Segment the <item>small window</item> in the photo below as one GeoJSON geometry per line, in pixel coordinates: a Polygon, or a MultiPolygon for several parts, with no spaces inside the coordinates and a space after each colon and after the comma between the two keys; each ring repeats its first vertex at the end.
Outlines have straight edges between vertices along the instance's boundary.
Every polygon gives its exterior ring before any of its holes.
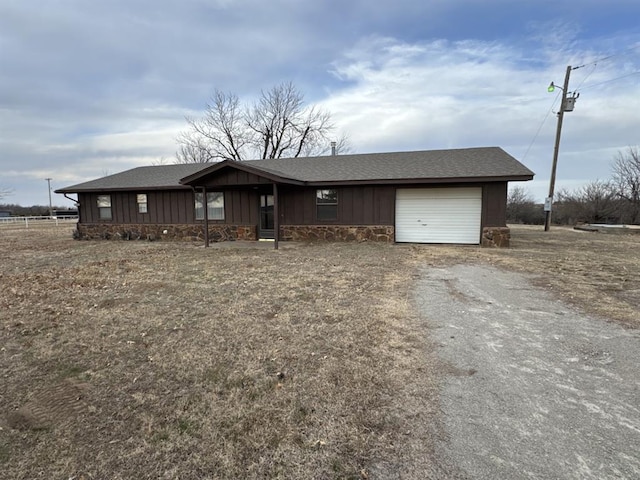
{"type": "Polygon", "coordinates": [[[148,211],[147,196],[146,194],[137,194],[137,198],[138,212],[141,213],[147,213],[148,211]]]}
{"type": "Polygon", "coordinates": [[[99,212],[99,219],[104,220],[112,220],[111,203],[111,199],[110,195],[99,195],[97,198],[97,205],[99,212]]]}
{"type": "Polygon", "coordinates": [[[317,220],[336,220],[337,218],[338,202],[337,189],[317,189],[316,198],[317,220]]]}
{"type": "MultiPolygon", "coordinates": [[[[223,192],[207,192],[208,219],[213,220],[224,220],[224,196],[223,192]]],[[[201,192],[196,192],[195,197],[195,211],[197,220],[203,220],[204,218],[203,196],[201,192]]]]}

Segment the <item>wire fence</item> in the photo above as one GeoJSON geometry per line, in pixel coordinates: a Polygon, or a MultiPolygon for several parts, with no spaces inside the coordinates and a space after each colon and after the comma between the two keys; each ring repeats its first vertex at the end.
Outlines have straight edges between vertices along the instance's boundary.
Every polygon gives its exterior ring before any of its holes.
{"type": "Polygon", "coordinates": [[[70,226],[78,221],[78,215],[74,216],[26,216],[4,217],[0,217],[0,228],[6,227],[23,228],[41,227],[48,226],[54,227],[59,226],[70,226]]]}

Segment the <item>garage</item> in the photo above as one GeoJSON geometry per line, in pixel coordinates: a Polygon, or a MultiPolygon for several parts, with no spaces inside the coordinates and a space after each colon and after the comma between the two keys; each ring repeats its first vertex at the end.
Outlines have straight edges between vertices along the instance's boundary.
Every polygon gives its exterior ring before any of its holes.
{"type": "Polygon", "coordinates": [[[459,188],[430,188],[400,189],[396,190],[395,235],[396,242],[423,243],[480,244],[482,201],[482,187],[461,187],[459,188]]]}

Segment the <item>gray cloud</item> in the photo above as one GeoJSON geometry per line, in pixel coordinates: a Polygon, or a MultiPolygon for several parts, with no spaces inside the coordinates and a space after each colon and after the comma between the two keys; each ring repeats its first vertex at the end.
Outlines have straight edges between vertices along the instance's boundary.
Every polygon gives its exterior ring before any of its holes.
{"type": "MultiPolygon", "coordinates": [[[[108,2],[0,0],[0,185],[15,189],[11,200],[26,204],[47,202],[42,178],[52,176],[55,188],[174,155],[176,134],[184,127],[184,115],[198,113],[214,87],[231,90],[247,99],[280,81],[293,80],[307,95],[307,99],[329,107],[337,123],[349,131],[357,151],[490,145],[502,145],[515,155],[522,157],[551,102],[544,89],[551,79],[560,82],[567,62],[585,62],[637,44],[640,35],[632,20],[640,10],[633,2],[608,1],[606,16],[617,15],[617,23],[607,30],[598,23],[602,8],[597,3],[536,1],[439,1],[400,0],[388,2],[353,1],[301,2],[293,0],[217,0],[112,0],[108,2]]],[[[571,181],[603,175],[602,156],[636,141],[637,77],[630,76],[612,91],[605,85],[585,90],[575,114],[568,117],[563,147],[568,159],[561,164],[563,176],[571,181]]],[[[551,114],[525,160],[541,176],[545,174],[554,121],[551,114]]],[[[600,65],[585,82],[585,87],[638,68],[638,51],[633,49],[623,60],[600,65]]],[[[581,82],[588,69],[575,71],[575,82],[581,82]]]]}

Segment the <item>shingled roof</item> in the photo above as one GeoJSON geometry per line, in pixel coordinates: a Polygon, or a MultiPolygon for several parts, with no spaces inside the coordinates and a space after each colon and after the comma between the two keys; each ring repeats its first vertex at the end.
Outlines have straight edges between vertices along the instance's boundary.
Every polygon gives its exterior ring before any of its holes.
{"type": "Polygon", "coordinates": [[[130,190],[159,190],[171,188],[191,188],[178,183],[181,178],[191,175],[204,169],[209,164],[177,164],[173,165],[145,166],[132,169],[86,182],[59,189],[54,192],[59,193],[96,192],[105,191],[130,190]]]}
{"type": "Polygon", "coordinates": [[[535,174],[499,147],[476,148],[386,153],[359,154],[286,159],[272,159],[242,162],[250,166],[289,178],[310,183],[356,181],[401,180],[414,179],[431,179],[508,178],[527,177],[531,179],[535,174]]]}
{"type": "Polygon", "coordinates": [[[188,188],[187,185],[198,185],[200,180],[224,168],[232,167],[264,174],[276,181],[310,184],[353,183],[431,182],[494,181],[529,180],[533,178],[534,173],[499,147],[484,147],[461,149],[344,155],[297,158],[256,160],[239,162],[226,161],[213,164],[189,164],[146,167],[140,167],[117,174],[58,190],[58,193],[144,189],[188,188]]]}

